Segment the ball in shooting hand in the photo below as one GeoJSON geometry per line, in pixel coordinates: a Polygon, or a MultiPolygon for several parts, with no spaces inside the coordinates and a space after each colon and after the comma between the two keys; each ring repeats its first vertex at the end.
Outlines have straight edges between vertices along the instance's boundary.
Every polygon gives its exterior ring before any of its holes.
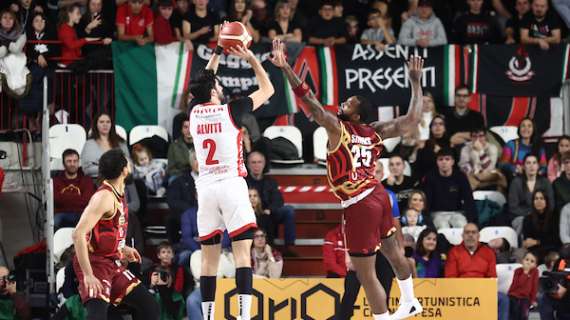
{"type": "Polygon", "coordinates": [[[240,22],[231,22],[229,23],[225,23],[222,27],[219,36],[219,42],[220,46],[224,48],[224,52],[226,55],[229,53],[229,49],[236,46],[240,46],[248,49],[252,42],[252,38],[249,34],[245,26],[240,22]]]}

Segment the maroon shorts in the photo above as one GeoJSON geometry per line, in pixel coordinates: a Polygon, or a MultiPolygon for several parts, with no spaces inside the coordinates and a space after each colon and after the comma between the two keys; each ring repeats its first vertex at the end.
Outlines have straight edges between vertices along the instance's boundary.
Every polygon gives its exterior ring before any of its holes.
{"type": "Polygon", "coordinates": [[[393,223],[392,210],[388,193],[384,189],[384,187],[379,183],[372,192],[363,199],[352,205],[344,209],[344,217],[345,223],[344,227],[348,252],[352,255],[372,255],[378,250],[382,238],[387,238],[396,231],[393,223]]]}
{"type": "Polygon", "coordinates": [[[84,275],[76,257],[74,257],[73,265],[79,284],[79,292],[82,302],[85,303],[91,299],[100,299],[112,304],[118,305],[126,295],[130,293],[141,282],[131,272],[121,265],[118,260],[90,255],[89,258],[94,275],[101,283],[103,287],[103,292],[96,295],[88,291],[84,284],[84,275]]]}

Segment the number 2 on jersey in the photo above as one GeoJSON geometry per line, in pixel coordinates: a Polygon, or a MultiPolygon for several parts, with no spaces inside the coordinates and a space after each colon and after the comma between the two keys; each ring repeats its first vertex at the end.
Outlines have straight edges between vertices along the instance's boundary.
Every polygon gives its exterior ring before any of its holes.
{"type": "Polygon", "coordinates": [[[365,147],[356,145],[353,145],[351,151],[354,157],[354,167],[357,168],[362,166],[366,167],[370,167],[372,158],[372,151],[369,149],[365,147]]]}
{"type": "Polygon", "coordinates": [[[216,151],[216,142],[212,139],[205,139],[202,145],[203,149],[208,149],[208,154],[206,160],[206,165],[214,165],[219,164],[219,160],[214,160],[214,155],[216,151]]]}

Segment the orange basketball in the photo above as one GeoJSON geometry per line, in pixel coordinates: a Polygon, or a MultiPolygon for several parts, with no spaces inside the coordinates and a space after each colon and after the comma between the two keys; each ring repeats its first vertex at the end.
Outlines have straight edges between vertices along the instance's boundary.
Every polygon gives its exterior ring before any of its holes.
{"type": "Polygon", "coordinates": [[[232,47],[238,46],[242,46],[246,48],[250,46],[252,42],[252,38],[247,31],[244,25],[240,22],[231,22],[223,25],[219,35],[220,41],[219,40],[220,46],[224,48],[224,53],[228,54],[228,49],[232,47]]]}

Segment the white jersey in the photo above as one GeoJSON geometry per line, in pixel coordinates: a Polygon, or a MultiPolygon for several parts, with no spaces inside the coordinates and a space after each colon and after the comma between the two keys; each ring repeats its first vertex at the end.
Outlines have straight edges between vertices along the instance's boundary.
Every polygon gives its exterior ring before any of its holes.
{"type": "Polygon", "coordinates": [[[230,113],[230,109],[227,104],[221,105],[216,105],[209,103],[205,103],[193,107],[190,113],[190,130],[195,148],[196,156],[199,166],[199,176],[196,182],[197,187],[204,186],[223,179],[227,179],[237,177],[245,177],[247,173],[244,162],[243,156],[242,135],[241,131],[235,124],[230,113]]]}

